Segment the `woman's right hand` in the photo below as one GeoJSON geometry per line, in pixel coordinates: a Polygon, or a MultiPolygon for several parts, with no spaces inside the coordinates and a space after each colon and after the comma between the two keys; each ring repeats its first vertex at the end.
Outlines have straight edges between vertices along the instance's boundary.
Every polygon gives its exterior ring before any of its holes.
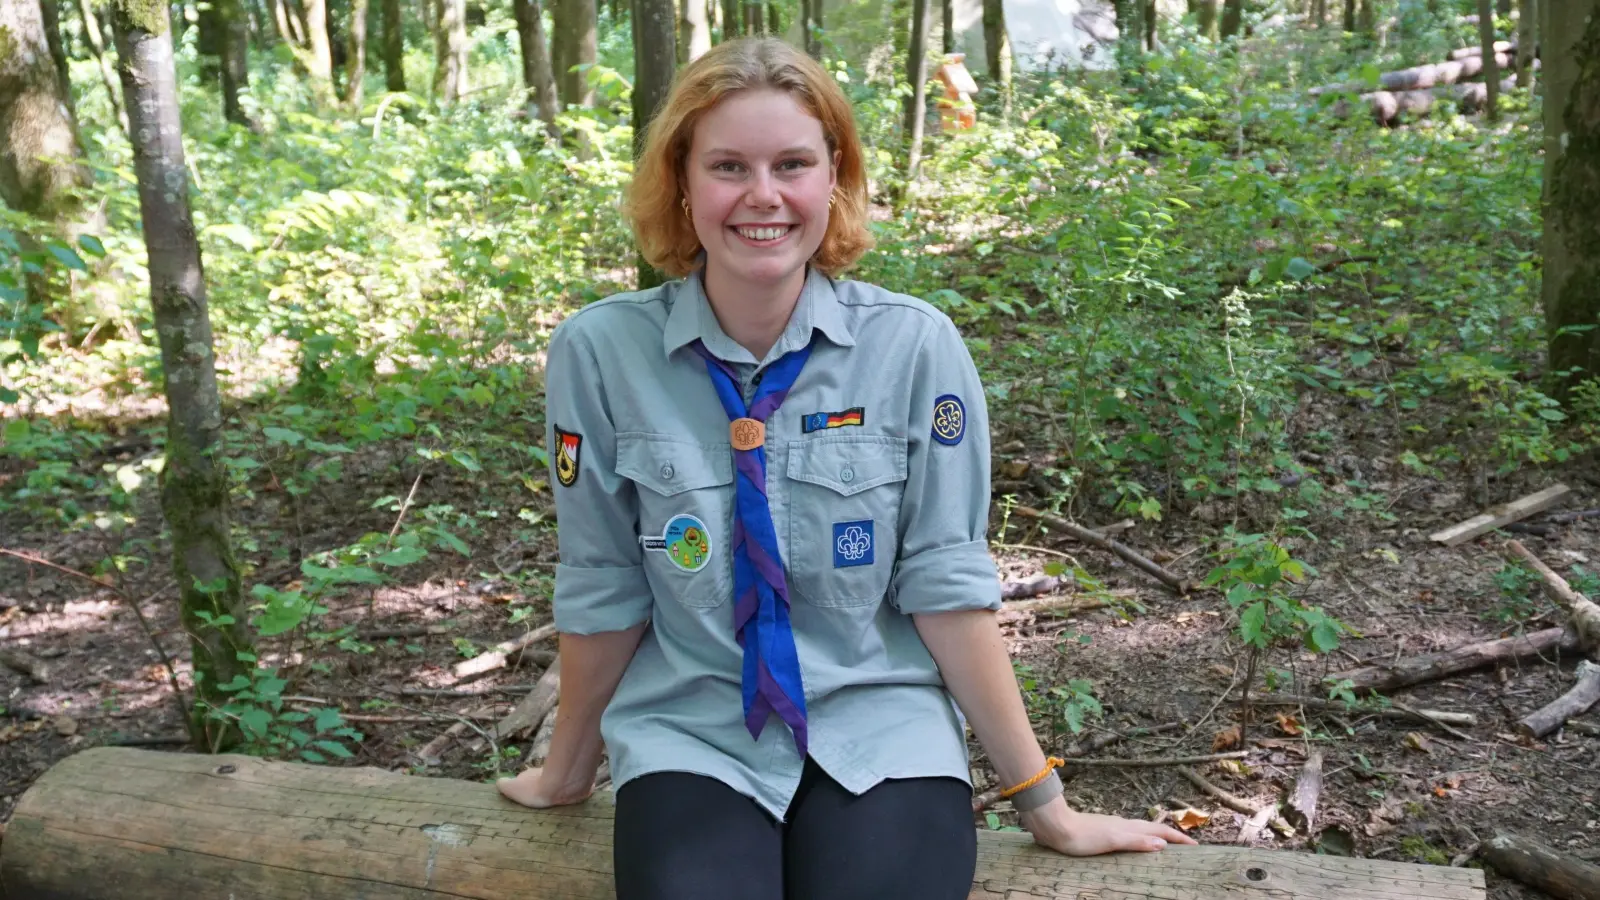
{"type": "Polygon", "coordinates": [[[593,776],[588,780],[586,785],[580,788],[572,786],[546,774],[543,768],[528,768],[514,778],[504,778],[497,781],[496,785],[501,794],[519,804],[533,808],[544,808],[581,803],[593,793],[593,776]]]}

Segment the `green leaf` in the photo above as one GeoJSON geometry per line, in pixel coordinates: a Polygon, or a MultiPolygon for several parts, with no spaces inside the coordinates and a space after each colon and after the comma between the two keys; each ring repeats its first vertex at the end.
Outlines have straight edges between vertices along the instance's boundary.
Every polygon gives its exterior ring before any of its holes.
{"type": "Polygon", "coordinates": [[[83,272],[89,272],[88,267],[81,257],[72,248],[53,242],[46,243],[46,248],[55,259],[68,268],[83,272]]]}
{"type": "Polygon", "coordinates": [[[1339,646],[1338,629],[1331,621],[1325,618],[1313,626],[1307,634],[1306,641],[1308,648],[1317,653],[1325,653],[1334,650],[1339,646]]]}
{"type": "Polygon", "coordinates": [[[1264,602],[1258,601],[1246,609],[1240,618],[1240,636],[1248,644],[1265,649],[1266,642],[1264,633],[1267,615],[1267,610],[1264,602]]]}
{"type": "Polygon", "coordinates": [[[78,237],[77,242],[80,248],[86,253],[97,258],[103,258],[107,252],[102,242],[94,235],[85,234],[78,237]]]}
{"type": "Polygon", "coordinates": [[[1318,268],[1303,258],[1297,256],[1289,260],[1286,267],[1287,274],[1294,280],[1301,280],[1318,272],[1318,268]]]}
{"type": "Polygon", "coordinates": [[[31,426],[27,419],[16,418],[7,420],[3,428],[0,432],[0,438],[5,444],[9,444],[25,440],[31,433],[31,426]]]}
{"type": "Polygon", "coordinates": [[[1349,359],[1352,366],[1358,369],[1364,367],[1373,361],[1375,356],[1372,352],[1363,350],[1355,352],[1350,354],[1349,359]]]}
{"type": "Polygon", "coordinates": [[[20,399],[20,394],[13,390],[4,387],[0,387],[0,403],[10,404],[15,403],[20,399]]]}
{"type": "Polygon", "coordinates": [[[403,566],[419,561],[428,555],[425,549],[412,546],[400,546],[373,559],[374,563],[393,566],[403,566]]]}
{"type": "Polygon", "coordinates": [[[265,737],[271,724],[272,719],[271,714],[266,710],[255,706],[240,713],[240,726],[250,740],[259,740],[265,737]]]}
{"type": "Polygon", "coordinates": [[[464,468],[473,473],[477,473],[482,471],[482,467],[473,456],[469,450],[456,450],[451,452],[451,458],[464,468]]]}
{"type": "Polygon", "coordinates": [[[313,746],[323,749],[335,757],[345,759],[353,758],[353,754],[346,748],[342,745],[332,741],[324,740],[318,740],[313,742],[313,746]]]}
{"type": "Polygon", "coordinates": [[[287,444],[293,446],[301,444],[305,439],[299,432],[289,429],[274,427],[265,427],[263,432],[270,442],[287,444]]]}
{"type": "Polygon", "coordinates": [[[329,584],[381,584],[384,580],[380,574],[365,566],[342,566],[335,568],[327,568],[316,565],[307,560],[302,562],[301,570],[304,575],[329,584]]]}

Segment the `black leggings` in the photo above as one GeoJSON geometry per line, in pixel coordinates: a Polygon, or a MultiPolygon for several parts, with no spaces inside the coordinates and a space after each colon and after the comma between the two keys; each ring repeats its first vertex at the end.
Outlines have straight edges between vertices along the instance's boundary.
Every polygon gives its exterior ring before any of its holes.
{"type": "Polygon", "coordinates": [[[971,812],[971,790],[962,780],[945,777],[884,780],[859,797],[848,792],[809,758],[784,823],[778,823],[754,801],[711,777],[681,772],[654,773],[630,781],[617,791],[614,850],[617,900],[902,900],[965,900],[976,868],[976,831],[971,812]]]}

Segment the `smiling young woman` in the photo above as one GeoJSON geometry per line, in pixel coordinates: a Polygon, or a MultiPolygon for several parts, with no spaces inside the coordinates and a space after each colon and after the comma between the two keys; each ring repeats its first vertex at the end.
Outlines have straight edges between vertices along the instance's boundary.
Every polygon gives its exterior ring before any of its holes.
{"type": "Polygon", "coordinates": [[[989,509],[989,432],[983,389],[966,347],[950,319],[919,299],[838,277],[870,247],[863,154],[846,98],[820,65],[775,38],[724,42],[685,68],[648,135],[626,208],[645,259],[678,281],[594,303],[568,318],[552,335],[547,364],[547,427],[559,527],[554,613],[561,636],[562,678],[557,725],[546,765],[498,783],[505,797],[534,808],[580,802],[590,794],[604,743],[616,785],[615,866],[619,900],[957,900],[968,895],[977,858],[963,712],[1037,841],[1067,854],[1156,849],[1191,839],[1164,825],[1073,812],[1032,731],[995,618],[1000,588],[985,540],[989,509]]]}

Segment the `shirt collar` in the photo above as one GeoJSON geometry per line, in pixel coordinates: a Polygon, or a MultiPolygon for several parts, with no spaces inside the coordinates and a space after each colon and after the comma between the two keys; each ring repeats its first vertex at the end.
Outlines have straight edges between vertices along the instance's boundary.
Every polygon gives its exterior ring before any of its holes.
{"type": "Polygon", "coordinates": [[[759,361],[747,350],[725,334],[716,319],[703,288],[702,269],[696,269],[679,285],[663,331],[663,348],[667,357],[699,338],[712,354],[728,362],[753,364],[769,362],[810,342],[813,330],[821,330],[824,336],[838,346],[851,348],[856,342],[845,323],[832,280],[814,268],[809,268],[800,297],[787,325],[765,360],[759,361]]]}

